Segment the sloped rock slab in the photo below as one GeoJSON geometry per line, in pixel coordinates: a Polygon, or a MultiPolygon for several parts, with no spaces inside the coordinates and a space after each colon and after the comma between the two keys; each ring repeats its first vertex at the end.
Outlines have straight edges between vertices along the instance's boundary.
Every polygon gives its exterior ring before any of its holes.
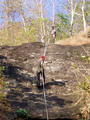
{"type": "MultiPolygon", "coordinates": [[[[85,74],[85,70],[86,68],[89,72],[90,67],[89,60],[88,62],[82,59],[81,60],[81,56],[85,56],[87,59],[90,55],[90,45],[85,45],[76,47],[68,46],[64,46],[52,44],[50,44],[47,49],[45,65],[44,67],[45,71],[46,82],[45,83],[45,90],[46,94],[49,119],[66,118],[71,119],[76,118],[79,113],[80,115],[80,110],[84,105],[84,96],[81,88],[79,88],[79,82],[82,82],[84,78],[78,73],[80,72],[84,72],[85,74]],[[85,69],[82,68],[84,67],[85,69]],[[79,67],[79,72],[78,70],[79,67]]],[[[12,47],[5,46],[0,48],[0,63],[5,66],[4,75],[5,73],[5,80],[7,84],[7,88],[1,91],[5,94],[5,97],[10,105],[12,109],[12,114],[20,108],[23,108],[27,110],[31,118],[35,118],[46,119],[45,100],[44,101],[43,89],[42,87],[38,89],[34,84],[36,83],[36,77],[35,73],[37,66],[39,58],[43,55],[45,45],[41,43],[31,43],[29,44],[24,44],[20,46],[14,47],[16,46],[12,47]]],[[[11,113],[7,113],[9,118],[11,117],[11,113]]]]}

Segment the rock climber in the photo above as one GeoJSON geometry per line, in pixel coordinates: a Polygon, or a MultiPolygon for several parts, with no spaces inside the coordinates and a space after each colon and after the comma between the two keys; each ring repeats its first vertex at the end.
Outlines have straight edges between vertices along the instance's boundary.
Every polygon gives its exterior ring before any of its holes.
{"type": "Polygon", "coordinates": [[[45,56],[42,56],[39,60],[36,73],[37,81],[37,87],[38,87],[42,86],[40,84],[41,79],[44,81],[41,81],[45,83],[45,77],[44,68],[44,64],[45,56]]]}

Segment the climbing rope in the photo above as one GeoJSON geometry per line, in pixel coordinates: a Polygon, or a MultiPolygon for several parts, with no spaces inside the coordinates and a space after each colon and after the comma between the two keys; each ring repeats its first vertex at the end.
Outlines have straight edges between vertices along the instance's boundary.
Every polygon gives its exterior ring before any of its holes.
{"type": "Polygon", "coordinates": [[[50,38],[48,38],[48,42],[46,43],[45,44],[44,52],[43,56],[46,56],[46,54],[48,47],[50,40],[50,38]]]}
{"type": "Polygon", "coordinates": [[[42,77],[43,89],[44,98],[45,102],[45,106],[47,118],[47,120],[49,120],[48,110],[47,103],[46,95],[45,86],[44,80],[43,71],[42,72],[42,77]]]}
{"type": "MultiPolygon", "coordinates": [[[[42,78],[43,90],[44,98],[45,102],[45,106],[47,118],[47,120],[49,120],[48,109],[47,104],[46,93],[44,80],[44,75],[43,77],[44,73],[43,74],[44,71],[42,69],[42,78]]],[[[41,57],[43,61],[44,62],[46,58],[45,58],[48,47],[48,46],[50,39],[48,37],[48,43],[45,44],[44,53],[42,57],[41,57]]]]}

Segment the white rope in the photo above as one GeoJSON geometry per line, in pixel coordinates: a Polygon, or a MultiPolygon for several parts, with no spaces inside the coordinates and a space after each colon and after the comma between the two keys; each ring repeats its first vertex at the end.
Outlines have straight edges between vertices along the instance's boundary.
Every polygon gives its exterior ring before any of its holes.
{"type": "MultiPolygon", "coordinates": [[[[44,78],[43,74],[44,74],[42,70],[42,77],[43,89],[44,98],[45,102],[45,106],[47,118],[47,120],[49,120],[48,110],[47,103],[46,94],[45,89],[44,78]]],[[[47,50],[50,39],[49,37],[48,39],[48,43],[46,44],[45,45],[44,54],[42,55],[46,56],[46,54],[47,50]]]]}
{"type": "Polygon", "coordinates": [[[49,120],[48,110],[46,97],[45,86],[44,81],[43,70],[42,72],[42,77],[43,89],[44,98],[45,102],[45,106],[47,118],[47,120],[49,120]]]}
{"type": "Polygon", "coordinates": [[[48,47],[48,44],[45,44],[44,55],[45,56],[46,56],[46,52],[48,47]]]}
{"type": "MultiPolygon", "coordinates": [[[[46,56],[46,54],[49,42],[50,42],[50,38],[48,38],[48,42],[46,43],[45,44],[44,54],[42,55],[46,56]]],[[[49,33],[48,32],[48,34],[49,34],[49,33]]]]}

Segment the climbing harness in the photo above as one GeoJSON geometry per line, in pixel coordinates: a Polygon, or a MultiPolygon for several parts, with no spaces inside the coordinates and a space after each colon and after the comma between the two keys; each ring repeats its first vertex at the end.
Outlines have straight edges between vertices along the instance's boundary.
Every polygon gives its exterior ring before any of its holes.
{"type": "MultiPolygon", "coordinates": [[[[37,86],[39,89],[40,85],[40,77],[42,77],[43,74],[44,83],[45,81],[45,77],[43,64],[44,64],[45,57],[43,56],[42,56],[39,62],[38,68],[36,73],[37,79],[37,86]]],[[[41,79],[42,79],[43,78],[41,78],[41,79]]]]}

